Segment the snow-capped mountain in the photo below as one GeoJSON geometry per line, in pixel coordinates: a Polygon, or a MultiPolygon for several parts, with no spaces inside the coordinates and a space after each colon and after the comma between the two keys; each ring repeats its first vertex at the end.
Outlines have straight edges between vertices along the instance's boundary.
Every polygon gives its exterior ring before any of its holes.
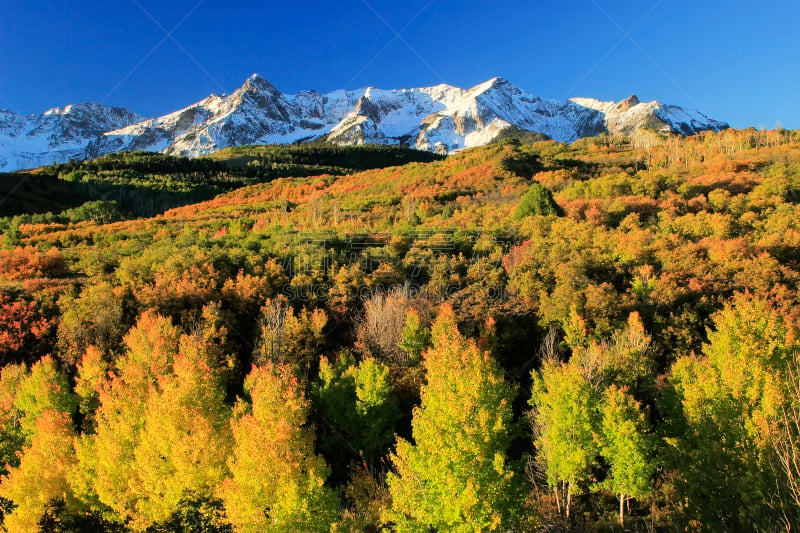
{"type": "Polygon", "coordinates": [[[597,111],[603,114],[606,128],[609,133],[627,135],[640,128],[647,128],[665,132],[670,131],[686,135],[692,135],[700,131],[710,130],[717,131],[728,128],[728,124],[710,119],[706,116],[699,112],[665,104],[655,101],[641,103],[636,95],[631,96],[619,102],[604,102],[589,98],[574,98],[570,100],[577,104],[597,111]]]}
{"type": "Polygon", "coordinates": [[[312,90],[294,95],[285,95],[260,76],[254,75],[238,90],[226,97],[213,95],[200,102],[171,114],[109,132],[92,142],[87,149],[90,156],[125,150],[157,151],[175,155],[192,156],[204,155],[226,147],[238,145],[287,143],[318,138],[327,134],[356,106],[363,91],[337,91],[324,96],[312,90]]]}
{"type": "Polygon", "coordinates": [[[193,105],[162,117],[146,119],[126,110],[89,104],[52,110],[40,116],[23,116],[0,110],[0,172],[127,150],[142,150],[194,157],[236,145],[290,143],[321,138],[337,144],[400,144],[423,150],[446,153],[489,143],[509,127],[544,134],[557,141],[568,142],[602,133],[628,134],[640,127],[686,134],[728,128],[727,124],[710,119],[701,113],[655,102],[642,103],[634,96],[619,102],[606,102],[585,98],[563,101],[543,99],[521,90],[502,78],[494,78],[467,90],[443,84],[426,88],[391,90],[368,88],[349,91],[339,90],[325,94],[307,91],[292,95],[283,94],[261,76],[253,75],[242,87],[229,96],[213,95],[193,105]]]}
{"type": "Polygon", "coordinates": [[[33,168],[72,159],[83,159],[87,157],[86,149],[90,141],[97,138],[107,132],[139,122],[146,118],[125,109],[89,103],[85,104],[69,105],[63,108],[54,108],[41,115],[21,115],[5,110],[0,110],[0,171],[9,171],[25,168],[33,168]]]}

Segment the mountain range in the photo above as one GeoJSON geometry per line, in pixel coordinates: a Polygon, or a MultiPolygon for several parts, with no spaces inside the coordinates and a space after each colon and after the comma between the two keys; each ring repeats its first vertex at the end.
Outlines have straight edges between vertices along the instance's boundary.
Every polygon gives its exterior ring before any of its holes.
{"type": "Polygon", "coordinates": [[[129,150],[140,150],[195,157],[236,145],[291,143],[322,140],[337,144],[399,144],[441,154],[490,143],[509,128],[542,134],[556,141],[569,142],[603,133],[627,135],[640,128],[690,135],[705,130],[717,131],[729,127],[698,112],[656,102],[640,102],[635,95],[615,103],[577,97],[566,101],[543,99],[524,91],[502,78],[494,78],[467,90],[444,84],[417,89],[383,90],[370,87],[356,90],[338,90],[325,94],[307,90],[291,96],[281,92],[261,76],[253,75],[231,95],[213,95],[188,107],[158,118],[147,118],[128,110],[96,104],[81,104],[52,109],[41,115],[23,115],[0,109],[0,171],[10,171],[129,150]]]}

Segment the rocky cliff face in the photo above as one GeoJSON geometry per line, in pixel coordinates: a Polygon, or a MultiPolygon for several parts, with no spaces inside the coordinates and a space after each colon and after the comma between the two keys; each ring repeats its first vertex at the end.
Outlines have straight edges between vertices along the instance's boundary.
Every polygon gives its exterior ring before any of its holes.
{"type": "Polygon", "coordinates": [[[543,134],[562,143],[602,133],[629,134],[641,127],[690,135],[700,131],[725,129],[727,124],[710,119],[701,113],[655,102],[643,103],[633,96],[619,102],[606,102],[585,98],[560,101],[543,99],[522,90],[502,78],[494,78],[467,90],[442,84],[432,87],[398,90],[362,89],[350,91],[340,90],[325,94],[307,90],[295,95],[285,95],[262,77],[254,74],[242,87],[229,96],[213,95],[186,108],[158,118],[147,119],[123,109],[87,104],[51,110],[41,116],[23,116],[0,110],[0,172],[129,150],[141,150],[193,157],[236,145],[290,143],[319,139],[340,144],[400,144],[418,149],[446,153],[489,143],[509,127],[543,134]]]}

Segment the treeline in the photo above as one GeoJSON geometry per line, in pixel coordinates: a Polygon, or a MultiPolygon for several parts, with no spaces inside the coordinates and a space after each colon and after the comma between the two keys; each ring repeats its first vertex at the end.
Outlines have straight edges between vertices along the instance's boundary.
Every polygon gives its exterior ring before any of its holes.
{"type": "Polygon", "coordinates": [[[281,165],[309,166],[327,167],[348,172],[403,165],[414,162],[430,162],[442,160],[444,156],[399,146],[381,145],[364,145],[356,146],[319,144],[299,145],[277,145],[230,147],[209,156],[211,160],[223,160],[229,168],[266,168],[273,167],[279,170],[281,165]]]}
{"type": "Polygon", "coordinates": [[[138,174],[175,174],[186,177],[195,176],[208,178],[226,169],[220,162],[202,158],[175,157],[158,153],[136,151],[107,154],[98,158],[52,165],[42,170],[46,173],[58,175],[68,181],[82,178],[82,173],[93,174],[112,171],[126,171],[138,174]]]}
{"type": "Polygon", "coordinates": [[[402,147],[378,145],[350,146],[315,145],[231,147],[209,156],[194,159],[147,152],[125,152],[109,154],[95,159],[52,165],[28,174],[0,174],[0,194],[4,192],[5,201],[0,205],[0,215],[6,215],[8,220],[0,222],[0,226],[9,227],[18,223],[82,221],[62,212],[71,209],[93,210],[103,201],[108,209],[112,201],[119,210],[113,218],[95,219],[101,222],[111,222],[119,217],[126,218],[155,216],[169,209],[203,201],[234,189],[279,178],[326,175],[341,176],[363,170],[402,165],[412,162],[428,162],[440,160],[441,156],[402,147]],[[10,219],[14,216],[20,217],[14,224],[10,219]]]}
{"type": "Polygon", "coordinates": [[[184,177],[200,177],[208,180],[219,174],[226,173],[239,177],[249,177],[253,167],[268,167],[286,165],[334,168],[343,173],[408,164],[412,162],[429,162],[441,160],[443,156],[399,146],[379,145],[343,146],[323,144],[300,145],[262,145],[230,147],[204,157],[194,158],[180,157],[156,153],[132,151],[107,154],[98,158],[52,165],[41,170],[45,173],[68,176],[73,172],[95,174],[112,171],[128,171],[140,174],[171,174],[184,177]]]}
{"type": "Polygon", "coordinates": [[[655,137],[647,148],[604,137],[567,146],[548,141],[526,146],[507,141],[430,163],[366,171],[349,176],[276,179],[140,220],[31,220],[3,230],[6,247],[0,251],[0,462],[8,464],[0,486],[9,531],[324,531],[514,531],[595,529],[773,531],[797,528],[798,326],[800,145],[792,132],[728,131],[691,138],[655,137]]]}

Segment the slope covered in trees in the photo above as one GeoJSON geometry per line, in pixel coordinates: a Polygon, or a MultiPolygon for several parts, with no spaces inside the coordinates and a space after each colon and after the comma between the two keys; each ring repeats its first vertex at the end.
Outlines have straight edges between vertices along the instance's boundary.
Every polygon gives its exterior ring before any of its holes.
{"type": "Polygon", "coordinates": [[[338,146],[322,144],[310,146],[295,145],[249,146],[229,148],[203,158],[192,159],[147,152],[125,152],[111,154],[92,160],[56,164],[26,173],[0,174],[0,216],[20,216],[22,221],[73,222],[92,220],[105,223],[132,217],[153,216],[171,208],[209,199],[219,194],[247,185],[268,181],[280,177],[302,177],[318,175],[344,175],[363,170],[401,165],[411,162],[431,162],[442,158],[434,154],[393,146],[374,145],[360,146],[338,146]]]}
{"type": "MultiPolygon", "coordinates": [[[[40,216],[5,220],[0,251],[0,497],[8,531],[493,531],[534,531],[541,527],[732,531],[798,528],[800,518],[797,356],[800,312],[800,134],[788,131],[726,131],[687,138],[642,133],[633,138],[589,138],[568,146],[549,141],[523,145],[513,139],[439,160],[354,172],[277,176],[147,218],[40,216]]],[[[272,148],[231,150],[225,163],[132,155],[62,168],[63,172],[170,174],[158,165],[231,165],[231,175],[282,164],[371,167],[372,152],[310,153],[272,148]]]]}

